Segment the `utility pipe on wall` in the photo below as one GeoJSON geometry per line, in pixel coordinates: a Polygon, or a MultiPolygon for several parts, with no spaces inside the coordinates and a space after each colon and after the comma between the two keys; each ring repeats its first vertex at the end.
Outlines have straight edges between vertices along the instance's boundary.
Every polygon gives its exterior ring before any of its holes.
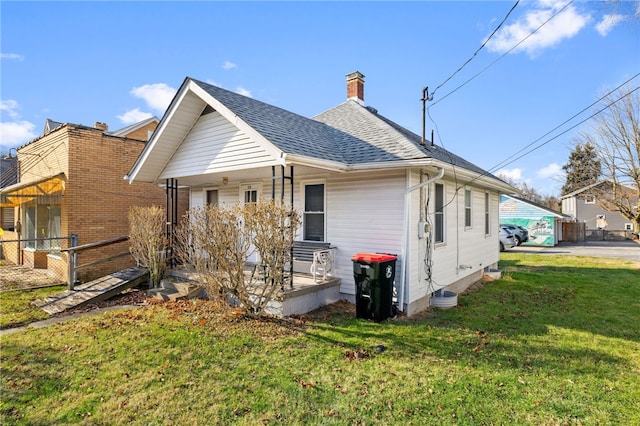
{"type": "MultiPolygon", "coordinates": [[[[401,309],[402,311],[405,300],[407,277],[407,266],[408,264],[407,257],[409,250],[409,226],[410,216],[409,207],[410,193],[416,190],[428,185],[437,180],[441,179],[444,175],[444,169],[440,168],[439,173],[435,176],[425,181],[408,188],[405,193],[405,212],[406,216],[403,228],[403,236],[404,240],[403,247],[403,254],[402,258],[404,263],[403,267],[401,288],[402,290],[399,300],[399,309],[401,309]]],[[[420,206],[421,210],[424,206],[420,206]]]]}

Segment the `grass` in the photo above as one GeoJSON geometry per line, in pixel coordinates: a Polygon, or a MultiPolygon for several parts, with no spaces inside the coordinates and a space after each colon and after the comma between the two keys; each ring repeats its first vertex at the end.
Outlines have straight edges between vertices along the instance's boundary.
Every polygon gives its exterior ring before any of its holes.
{"type": "Polygon", "coordinates": [[[140,309],[90,316],[44,328],[2,336],[0,423],[8,425],[83,424],[193,425],[208,424],[438,424],[631,425],[640,423],[640,268],[631,262],[574,257],[503,253],[500,261],[506,278],[488,283],[481,290],[460,296],[458,308],[430,312],[415,320],[397,319],[378,324],[354,318],[353,314],[337,312],[320,319],[250,320],[211,302],[200,301],[159,304],[140,309]],[[378,353],[376,346],[384,345],[386,350],[378,353]]]}
{"type": "Polygon", "coordinates": [[[28,324],[40,320],[46,319],[50,316],[40,308],[32,304],[34,300],[46,298],[48,296],[65,290],[66,286],[61,285],[29,290],[5,290],[0,293],[0,329],[4,329],[28,324]]]}

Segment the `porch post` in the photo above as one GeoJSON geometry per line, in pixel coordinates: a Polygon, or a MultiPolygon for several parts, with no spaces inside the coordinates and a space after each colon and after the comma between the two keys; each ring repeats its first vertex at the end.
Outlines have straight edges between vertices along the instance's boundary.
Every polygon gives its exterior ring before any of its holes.
{"type": "MultiPolygon", "coordinates": [[[[290,182],[290,206],[293,210],[294,202],[294,171],[293,166],[290,166],[290,174],[289,178],[290,182]]],[[[293,288],[293,245],[290,250],[290,269],[289,273],[290,281],[290,288],[293,288]]],[[[284,165],[283,167],[283,176],[284,174],[284,165]]],[[[284,179],[283,181],[283,189],[284,187],[284,179]]],[[[292,232],[296,232],[293,229],[292,232]]],[[[284,199],[284,193],[283,196],[284,199]]]]}
{"type": "Polygon", "coordinates": [[[275,173],[275,166],[273,166],[271,167],[272,171],[272,180],[271,178],[272,185],[271,192],[272,200],[275,200],[275,178],[276,180],[275,173]]]}
{"type": "Polygon", "coordinates": [[[178,183],[177,179],[171,178],[166,179],[166,224],[165,235],[168,241],[167,254],[168,252],[167,262],[170,269],[176,266],[176,262],[173,250],[175,245],[175,230],[177,226],[178,206],[178,183]]]}

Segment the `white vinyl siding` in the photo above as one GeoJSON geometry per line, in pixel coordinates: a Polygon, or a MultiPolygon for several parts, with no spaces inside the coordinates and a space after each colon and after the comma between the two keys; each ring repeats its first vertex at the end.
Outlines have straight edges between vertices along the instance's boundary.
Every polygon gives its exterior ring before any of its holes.
{"type": "Polygon", "coordinates": [[[275,164],[272,158],[263,147],[216,112],[211,113],[201,116],[179,147],[169,163],[161,174],[160,178],[196,176],[212,173],[264,166],[275,164]]]}
{"type": "MultiPolygon", "coordinates": [[[[327,178],[325,186],[326,196],[326,241],[335,246],[335,274],[341,281],[341,293],[355,295],[352,255],[361,252],[377,252],[397,254],[399,258],[396,264],[396,284],[399,285],[402,271],[402,254],[404,210],[405,171],[366,173],[356,175],[342,175],[332,178],[327,178]]],[[[296,193],[296,199],[300,199],[296,193]]]]}

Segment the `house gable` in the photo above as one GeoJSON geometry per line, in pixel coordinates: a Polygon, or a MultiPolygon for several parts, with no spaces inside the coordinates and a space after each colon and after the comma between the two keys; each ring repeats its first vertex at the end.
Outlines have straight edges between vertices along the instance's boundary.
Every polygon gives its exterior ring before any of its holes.
{"type": "Polygon", "coordinates": [[[176,176],[190,177],[243,169],[275,165],[279,163],[264,145],[259,143],[246,132],[235,126],[217,111],[208,108],[201,116],[179,146],[173,156],[171,161],[160,174],[159,179],[167,179],[176,176]]]}
{"type": "MultiPolygon", "coordinates": [[[[202,87],[210,86],[187,77],[181,86],[151,139],[125,178],[131,182],[135,180],[147,182],[157,182],[170,174],[164,169],[178,170],[185,165],[184,155],[206,144],[208,149],[212,136],[215,141],[219,135],[206,133],[206,129],[227,133],[232,132],[236,136],[226,141],[235,143],[243,139],[252,146],[250,150],[268,153],[272,164],[283,164],[283,153],[227,106],[202,87]],[[216,115],[209,117],[211,109],[216,115]],[[186,140],[187,147],[181,147],[186,140]],[[180,156],[174,157],[180,150],[180,156]],[[174,165],[174,159],[178,164],[174,165]]],[[[218,170],[216,162],[208,155],[208,164],[203,165],[205,161],[199,162],[193,169],[218,170]]],[[[264,157],[260,156],[259,163],[264,166],[264,157]]],[[[231,98],[240,96],[232,93],[231,98]]],[[[218,89],[228,94],[232,92],[218,89]]],[[[217,140],[217,145],[222,142],[217,140]]]]}

